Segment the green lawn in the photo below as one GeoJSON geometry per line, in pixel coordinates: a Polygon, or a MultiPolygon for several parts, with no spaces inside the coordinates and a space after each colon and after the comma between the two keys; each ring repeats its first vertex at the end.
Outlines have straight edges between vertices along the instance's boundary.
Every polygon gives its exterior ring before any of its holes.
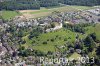
{"type": "Polygon", "coordinates": [[[67,42],[63,40],[66,39],[68,40],[66,41],[73,42],[75,41],[75,38],[76,34],[79,34],[79,38],[85,39],[84,38],[89,34],[95,32],[97,36],[97,37],[100,41],[100,31],[99,27],[100,29],[100,24],[97,24],[95,27],[91,26],[86,27],[85,29],[89,29],[85,32],[87,33],[83,35],[79,33],[73,32],[69,30],[60,29],[60,30],[55,31],[47,33],[42,34],[38,36],[38,38],[36,38],[36,37],[31,39],[32,40],[28,39],[28,35],[22,38],[25,40],[26,40],[26,44],[23,45],[27,48],[29,46],[33,47],[33,49],[40,50],[45,52],[50,51],[55,51],[55,45],[60,46],[64,45],[64,44],[67,42]],[[46,40],[47,44],[43,44],[43,42],[45,42],[46,40]],[[51,41],[51,39],[54,39],[54,41],[51,41]],[[32,45],[35,44],[35,46],[32,45]]]}
{"type": "MultiPolygon", "coordinates": [[[[26,44],[24,44],[25,47],[32,46],[32,44],[36,44],[36,46],[33,46],[34,49],[44,51],[44,52],[51,51],[55,51],[55,47],[54,49],[55,45],[60,46],[64,45],[64,44],[67,42],[63,40],[66,39],[68,40],[66,41],[73,42],[75,41],[75,35],[78,34],[69,30],[60,29],[60,30],[52,32],[47,33],[45,34],[41,34],[38,38],[34,38],[31,40],[29,40],[27,36],[26,36],[22,38],[26,40],[26,44]],[[45,42],[46,40],[47,44],[43,44],[43,42],[45,42]],[[54,39],[54,41],[51,41],[51,39],[54,39]],[[34,41],[36,42],[33,42],[34,41]]],[[[81,39],[81,37],[83,37],[85,36],[80,34],[79,33],[81,39]]]]}
{"type": "Polygon", "coordinates": [[[12,19],[13,18],[18,15],[20,14],[15,11],[0,11],[2,15],[2,17],[6,20],[12,19]]]}
{"type": "Polygon", "coordinates": [[[69,11],[74,11],[81,10],[85,10],[90,9],[95,7],[82,6],[64,6],[62,7],[50,8],[51,9],[46,8],[42,8],[38,11],[32,12],[30,13],[35,14],[45,12],[49,12],[58,11],[62,12],[69,11]]]}

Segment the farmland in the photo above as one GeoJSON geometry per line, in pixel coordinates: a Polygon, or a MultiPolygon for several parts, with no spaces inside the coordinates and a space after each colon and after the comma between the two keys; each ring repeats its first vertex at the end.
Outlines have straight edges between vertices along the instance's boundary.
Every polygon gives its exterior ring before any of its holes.
{"type": "Polygon", "coordinates": [[[19,12],[23,14],[25,16],[27,17],[25,18],[29,18],[29,17],[30,16],[30,18],[39,18],[37,17],[47,16],[51,14],[53,14],[51,13],[55,11],[62,12],[68,12],[72,11],[85,10],[90,9],[95,7],[82,6],[61,6],[63,7],[50,8],[42,8],[39,10],[19,10],[19,12]],[[30,15],[28,16],[26,15],[30,15]]]}
{"type": "Polygon", "coordinates": [[[22,15],[26,17],[27,18],[36,18],[50,15],[53,14],[51,13],[55,11],[62,12],[68,12],[72,11],[85,10],[90,9],[95,7],[81,6],[62,6],[62,7],[48,8],[43,8],[42,6],[40,10],[19,10],[18,12],[14,11],[4,11],[6,10],[0,11],[2,14],[1,14],[4,19],[7,20],[14,18],[15,16],[19,16],[22,15]]]}

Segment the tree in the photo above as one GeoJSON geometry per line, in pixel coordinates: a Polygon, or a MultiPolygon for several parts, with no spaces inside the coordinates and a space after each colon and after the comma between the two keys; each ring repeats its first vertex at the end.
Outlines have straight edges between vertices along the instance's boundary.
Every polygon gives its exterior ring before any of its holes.
{"type": "Polygon", "coordinates": [[[50,51],[47,52],[48,55],[52,55],[54,53],[50,51]]]}
{"type": "Polygon", "coordinates": [[[97,40],[96,33],[94,33],[90,34],[90,35],[95,42],[97,40]]]}
{"type": "Polygon", "coordinates": [[[47,44],[46,40],[45,42],[44,40],[43,44],[47,44]]]}
{"type": "Polygon", "coordinates": [[[55,24],[53,23],[51,23],[51,28],[54,28],[55,26],[55,24]]]}
{"type": "Polygon", "coordinates": [[[99,47],[97,47],[96,53],[100,58],[100,45],[99,47]]]}
{"type": "Polygon", "coordinates": [[[88,46],[92,44],[93,42],[93,40],[91,36],[89,35],[85,38],[84,42],[86,46],[88,46]]]}
{"type": "Polygon", "coordinates": [[[35,50],[35,55],[38,56],[45,56],[46,54],[45,53],[38,50],[35,50]]]}
{"type": "Polygon", "coordinates": [[[23,31],[21,29],[18,33],[18,37],[23,37],[24,35],[23,31]]]}
{"type": "Polygon", "coordinates": [[[52,37],[51,41],[54,42],[54,39],[52,37]]]}
{"type": "Polygon", "coordinates": [[[26,49],[24,48],[26,47],[22,46],[20,48],[19,46],[19,51],[24,50],[26,49]]]}
{"type": "Polygon", "coordinates": [[[31,34],[27,37],[30,39],[34,37],[36,37],[40,35],[40,34],[44,32],[43,31],[40,27],[36,27],[29,33],[31,34]]]}
{"type": "Polygon", "coordinates": [[[85,38],[84,42],[86,47],[88,47],[88,52],[92,52],[95,47],[95,45],[94,41],[90,35],[89,35],[85,38]]]}

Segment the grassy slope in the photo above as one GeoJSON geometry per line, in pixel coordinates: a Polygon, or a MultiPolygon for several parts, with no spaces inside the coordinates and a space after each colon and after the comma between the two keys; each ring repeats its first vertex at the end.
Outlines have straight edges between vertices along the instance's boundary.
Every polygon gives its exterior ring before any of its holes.
{"type": "MultiPolygon", "coordinates": [[[[67,31],[63,29],[56,31],[44,34],[41,34],[38,38],[34,38],[31,40],[28,39],[27,36],[22,39],[24,39],[28,42],[24,45],[27,47],[28,46],[32,46],[32,44],[36,44],[37,45],[32,47],[35,49],[40,50],[45,52],[50,51],[55,51],[54,46],[56,45],[61,46],[65,44],[67,42],[63,40],[65,39],[66,37],[68,41],[73,42],[74,42],[76,33],[74,32],[72,32],[68,30],[67,31]],[[47,41],[47,42],[47,44],[45,45],[42,43],[45,41],[47,41]],[[54,39],[54,42],[51,41],[51,39],[54,39]],[[35,39],[35,43],[32,43],[32,41],[34,41],[35,39]],[[70,36],[70,40],[69,38],[70,36]],[[47,40],[49,40],[48,42],[47,40]],[[56,37],[57,36],[59,37],[56,37]],[[60,38],[61,38],[61,39],[60,40],[60,38]]],[[[80,34],[79,33],[81,39],[81,37],[83,37],[85,36],[80,34]]]]}
{"type": "Polygon", "coordinates": [[[100,41],[100,32],[99,27],[100,29],[100,24],[97,24],[95,27],[91,26],[85,28],[89,30],[85,32],[87,33],[85,35],[79,34],[81,33],[76,33],[69,30],[67,30],[61,29],[57,31],[51,32],[45,34],[41,34],[38,38],[34,38],[31,40],[29,40],[27,36],[26,36],[22,38],[26,40],[26,44],[23,45],[26,47],[30,46],[37,50],[40,50],[45,52],[50,51],[55,51],[54,45],[55,46],[56,45],[61,46],[65,44],[67,42],[63,40],[66,38],[68,39],[66,40],[72,42],[76,41],[75,40],[75,35],[78,34],[80,35],[80,38],[84,38],[89,34],[95,32],[97,36],[97,37],[100,41]],[[47,43],[45,46],[43,43],[45,40],[47,43]],[[32,46],[32,44],[36,44],[36,46],[32,46]],[[51,41],[51,39],[54,39],[54,42],[51,41]],[[35,43],[31,43],[34,41],[35,41],[35,43]],[[55,36],[59,35],[58,36],[58,37],[55,36]],[[61,39],[58,38],[62,37],[61,38],[61,39]],[[70,39],[67,38],[69,38],[70,36],[70,39]]]}
{"type": "Polygon", "coordinates": [[[85,28],[89,30],[85,32],[88,34],[93,33],[95,32],[97,36],[97,40],[98,38],[100,41],[100,24],[96,24],[96,26],[94,27],[92,26],[85,28]]]}
{"type": "Polygon", "coordinates": [[[1,14],[2,12],[2,17],[6,20],[8,20],[15,17],[15,16],[20,15],[15,11],[2,11],[1,14]]]}

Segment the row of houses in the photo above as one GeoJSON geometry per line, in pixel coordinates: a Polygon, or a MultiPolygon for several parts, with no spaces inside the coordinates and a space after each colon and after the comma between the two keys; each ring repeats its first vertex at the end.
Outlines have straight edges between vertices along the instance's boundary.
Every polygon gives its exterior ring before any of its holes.
{"type": "Polygon", "coordinates": [[[100,16],[100,8],[95,9],[87,10],[89,12],[97,16],[100,16]]]}
{"type": "Polygon", "coordinates": [[[26,18],[22,16],[23,17],[19,16],[15,17],[12,22],[13,23],[14,23],[19,27],[20,27],[23,26],[21,27],[28,26],[35,26],[39,25],[44,26],[49,24],[53,22],[63,23],[67,21],[68,22],[77,24],[82,22],[86,23],[84,22],[94,22],[92,21],[97,22],[98,22],[98,20],[100,17],[96,15],[99,15],[100,13],[100,9],[98,8],[99,9],[94,9],[85,11],[73,12],[60,12],[62,13],[52,15],[45,17],[38,18],[34,19],[30,18],[31,19],[26,19],[26,18]]]}

